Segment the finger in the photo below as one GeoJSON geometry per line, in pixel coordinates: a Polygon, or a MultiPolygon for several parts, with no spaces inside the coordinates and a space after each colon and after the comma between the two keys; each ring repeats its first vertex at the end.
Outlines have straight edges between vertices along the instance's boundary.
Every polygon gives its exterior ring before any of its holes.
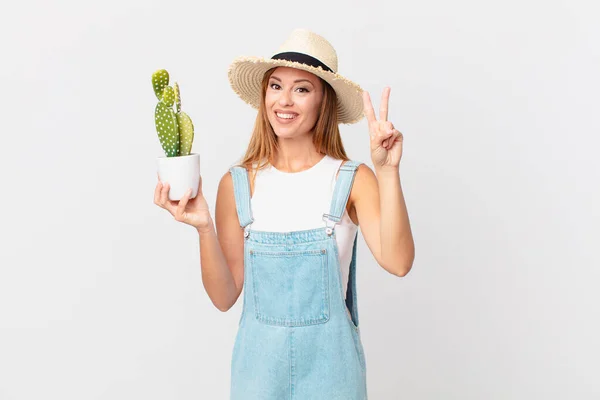
{"type": "Polygon", "coordinates": [[[398,141],[402,143],[400,144],[403,144],[403,140],[404,138],[402,133],[398,131],[396,137],[395,141],[398,141]]]}
{"type": "Polygon", "coordinates": [[[389,149],[392,147],[395,138],[393,132],[386,140],[386,149],[390,150],[389,149]]]}
{"type": "Polygon", "coordinates": [[[380,108],[380,120],[383,121],[387,121],[388,119],[389,100],[391,89],[389,86],[385,87],[382,93],[380,108]]]}
{"type": "Polygon", "coordinates": [[[394,132],[395,129],[393,125],[390,121],[384,121],[383,123],[382,121],[384,131],[387,133],[390,133],[394,132]]]}
{"type": "Polygon", "coordinates": [[[382,94],[380,108],[380,120],[383,121],[387,121],[388,117],[388,112],[389,98],[391,90],[391,88],[390,87],[386,87],[383,92],[382,94]]]}
{"type": "Polygon", "coordinates": [[[369,124],[374,122],[377,120],[376,119],[373,107],[371,101],[369,93],[367,91],[363,91],[363,99],[364,113],[366,117],[369,124]]]}
{"type": "Polygon", "coordinates": [[[175,219],[182,222],[185,211],[186,206],[188,202],[192,192],[192,189],[188,189],[182,198],[180,199],[175,211],[175,219]]]}
{"type": "Polygon", "coordinates": [[[168,199],[168,195],[170,187],[170,186],[166,181],[163,186],[163,188],[161,192],[161,198],[160,200],[163,207],[173,214],[174,212],[174,207],[172,201],[168,199]]]}
{"type": "Polygon", "coordinates": [[[386,147],[390,139],[393,135],[393,133],[384,133],[386,134],[381,134],[376,137],[376,141],[380,143],[378,144],[383,147],[386,147]]]}
{"type": "Polygon", "coordinates": [[[397,141],[401,142],[403,141],[403,137],[402,133],[395,129],[392,137],[390,140],[390,147],[392,147],[397,141]]]}
{"type": "Polygon", "coordinates": [[[161,182],[159,181],[156,186],[155,188],[154,197],[154,202],[155,204],[160,205],[160,198],[161,194],[162,186],[161,182]]]}

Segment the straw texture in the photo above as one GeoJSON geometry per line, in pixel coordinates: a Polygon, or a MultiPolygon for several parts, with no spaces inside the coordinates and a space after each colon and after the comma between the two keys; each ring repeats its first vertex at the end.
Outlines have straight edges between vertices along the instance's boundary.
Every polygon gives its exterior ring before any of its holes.
{"type": "Polygon", "coordinates": [[[337,73],[338,65],[337,54],[329,42],[319,35],[304,29],[295,29],[285,43],[273,54],[288,52],[295,52],[305,54],[314,57],[330,68],[333,72],[326,71],[322,68],[292,61],[267,59],[261,57],[247,56],[237,57],[230,65],[228,69],[228,76],[231,87],[240,98],[257,110],[260,104],[260,85],[265,72],[272,68],[280,66],[301,69],[320,77],[330,84],[337,94],[338,100],[338,122],[344,124],[354,124],[363,118],[362,90],[359,85],[337,73]]]}

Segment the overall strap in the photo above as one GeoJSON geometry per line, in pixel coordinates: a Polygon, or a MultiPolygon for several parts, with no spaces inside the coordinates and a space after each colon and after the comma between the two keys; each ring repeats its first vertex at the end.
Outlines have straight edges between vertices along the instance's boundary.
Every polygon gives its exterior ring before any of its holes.
{"type": "Polygon", "coordinates": [[[357,161],[349,160],[340,167],[331,202],[329,214],[324,214],[322,219],[326,222],[327,228],[327,232],[330,236],[335,226],[341,219],[344,213],[354,180],[354,179],[358,166],[363,163],[357,161]]]}
{"type": "Polygon", "coordinates": [[[235,200],[237,213],[241,229],[244,228],[254,221],[252,214],[251,206],[250,185],[246,168],[239,166],[232,166],[229,170],[232,176],[233,182],[235,200]]]}

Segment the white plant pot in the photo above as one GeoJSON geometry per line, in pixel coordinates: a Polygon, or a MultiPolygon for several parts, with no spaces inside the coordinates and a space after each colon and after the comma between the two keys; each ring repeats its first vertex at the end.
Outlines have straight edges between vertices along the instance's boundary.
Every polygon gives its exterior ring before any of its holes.
{"type": "Polygon", "coordinates": [[[184,196],[186,191],[190,188],[193,190],[189,199],[197,197],[200,178],[200,155],[196,153],[191,153],[190,155],[173,157],[158,157],[157,160],[158,175],[160,180],[163,184],[167,182],[170,186],[168,196],[169,200],[178,201],[184,196]]]}

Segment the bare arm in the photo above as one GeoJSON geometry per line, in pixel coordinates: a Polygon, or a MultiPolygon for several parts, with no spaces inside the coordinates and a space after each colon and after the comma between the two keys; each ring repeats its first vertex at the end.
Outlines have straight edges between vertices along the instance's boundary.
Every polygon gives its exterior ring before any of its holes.
{"type": "Polygon", "coordinates": [[[415,248],[406,205],[401,185],[399,170],[396,168],[378,168],[376,172],[378,180],[381,214],[380,222],[381,248],[381,256],[385,263],[396,268],[397,275],[404,276],[411,270],[415,254],[415,248]]]}
{"type": "Polygon", "coordinates": [[[363,92],[364,111],[368,121],[370,141],[371,158],[375,167],[376,175],[367,166],[360,165],[356,175],[356,194],[354,206],[357,214],[365,240],[379,263],[386,270],[398,276],[404,276],[411,270],[414,259],[415,249],[406,206],[400,182],[399,169],[403,146],[403,135],[388,120],[388,105],[391,88],[386,87],[382,95],[382,101],[380,107],[380,120],[377,120],[368,92],[363,92]]]}
{"type": "Polygon", "coordinates": [[[237,215],[231,174],[227,172],[222,178],[219,184],[215,209],[216,231],[212,220],[207,229],[197,229],[199,235],[200,249],[200,261],[203,284],[207,293],[216,307],[224,312],[230,309],[236,302],[243,288],[244,274],[244,240],[243,231],[240,227],[237,215]]]}
{"type": "Polygon", "coordinates": [[[414,257],[414,244],[406,206],[402,191],[398,169],[378,169],[375,174],[367,165],[363,164],[358,167],[352,192],[353,204],[365,241],[380,266],[392,274],[399,276],[404,276],[411,270],[414,257]]]}

